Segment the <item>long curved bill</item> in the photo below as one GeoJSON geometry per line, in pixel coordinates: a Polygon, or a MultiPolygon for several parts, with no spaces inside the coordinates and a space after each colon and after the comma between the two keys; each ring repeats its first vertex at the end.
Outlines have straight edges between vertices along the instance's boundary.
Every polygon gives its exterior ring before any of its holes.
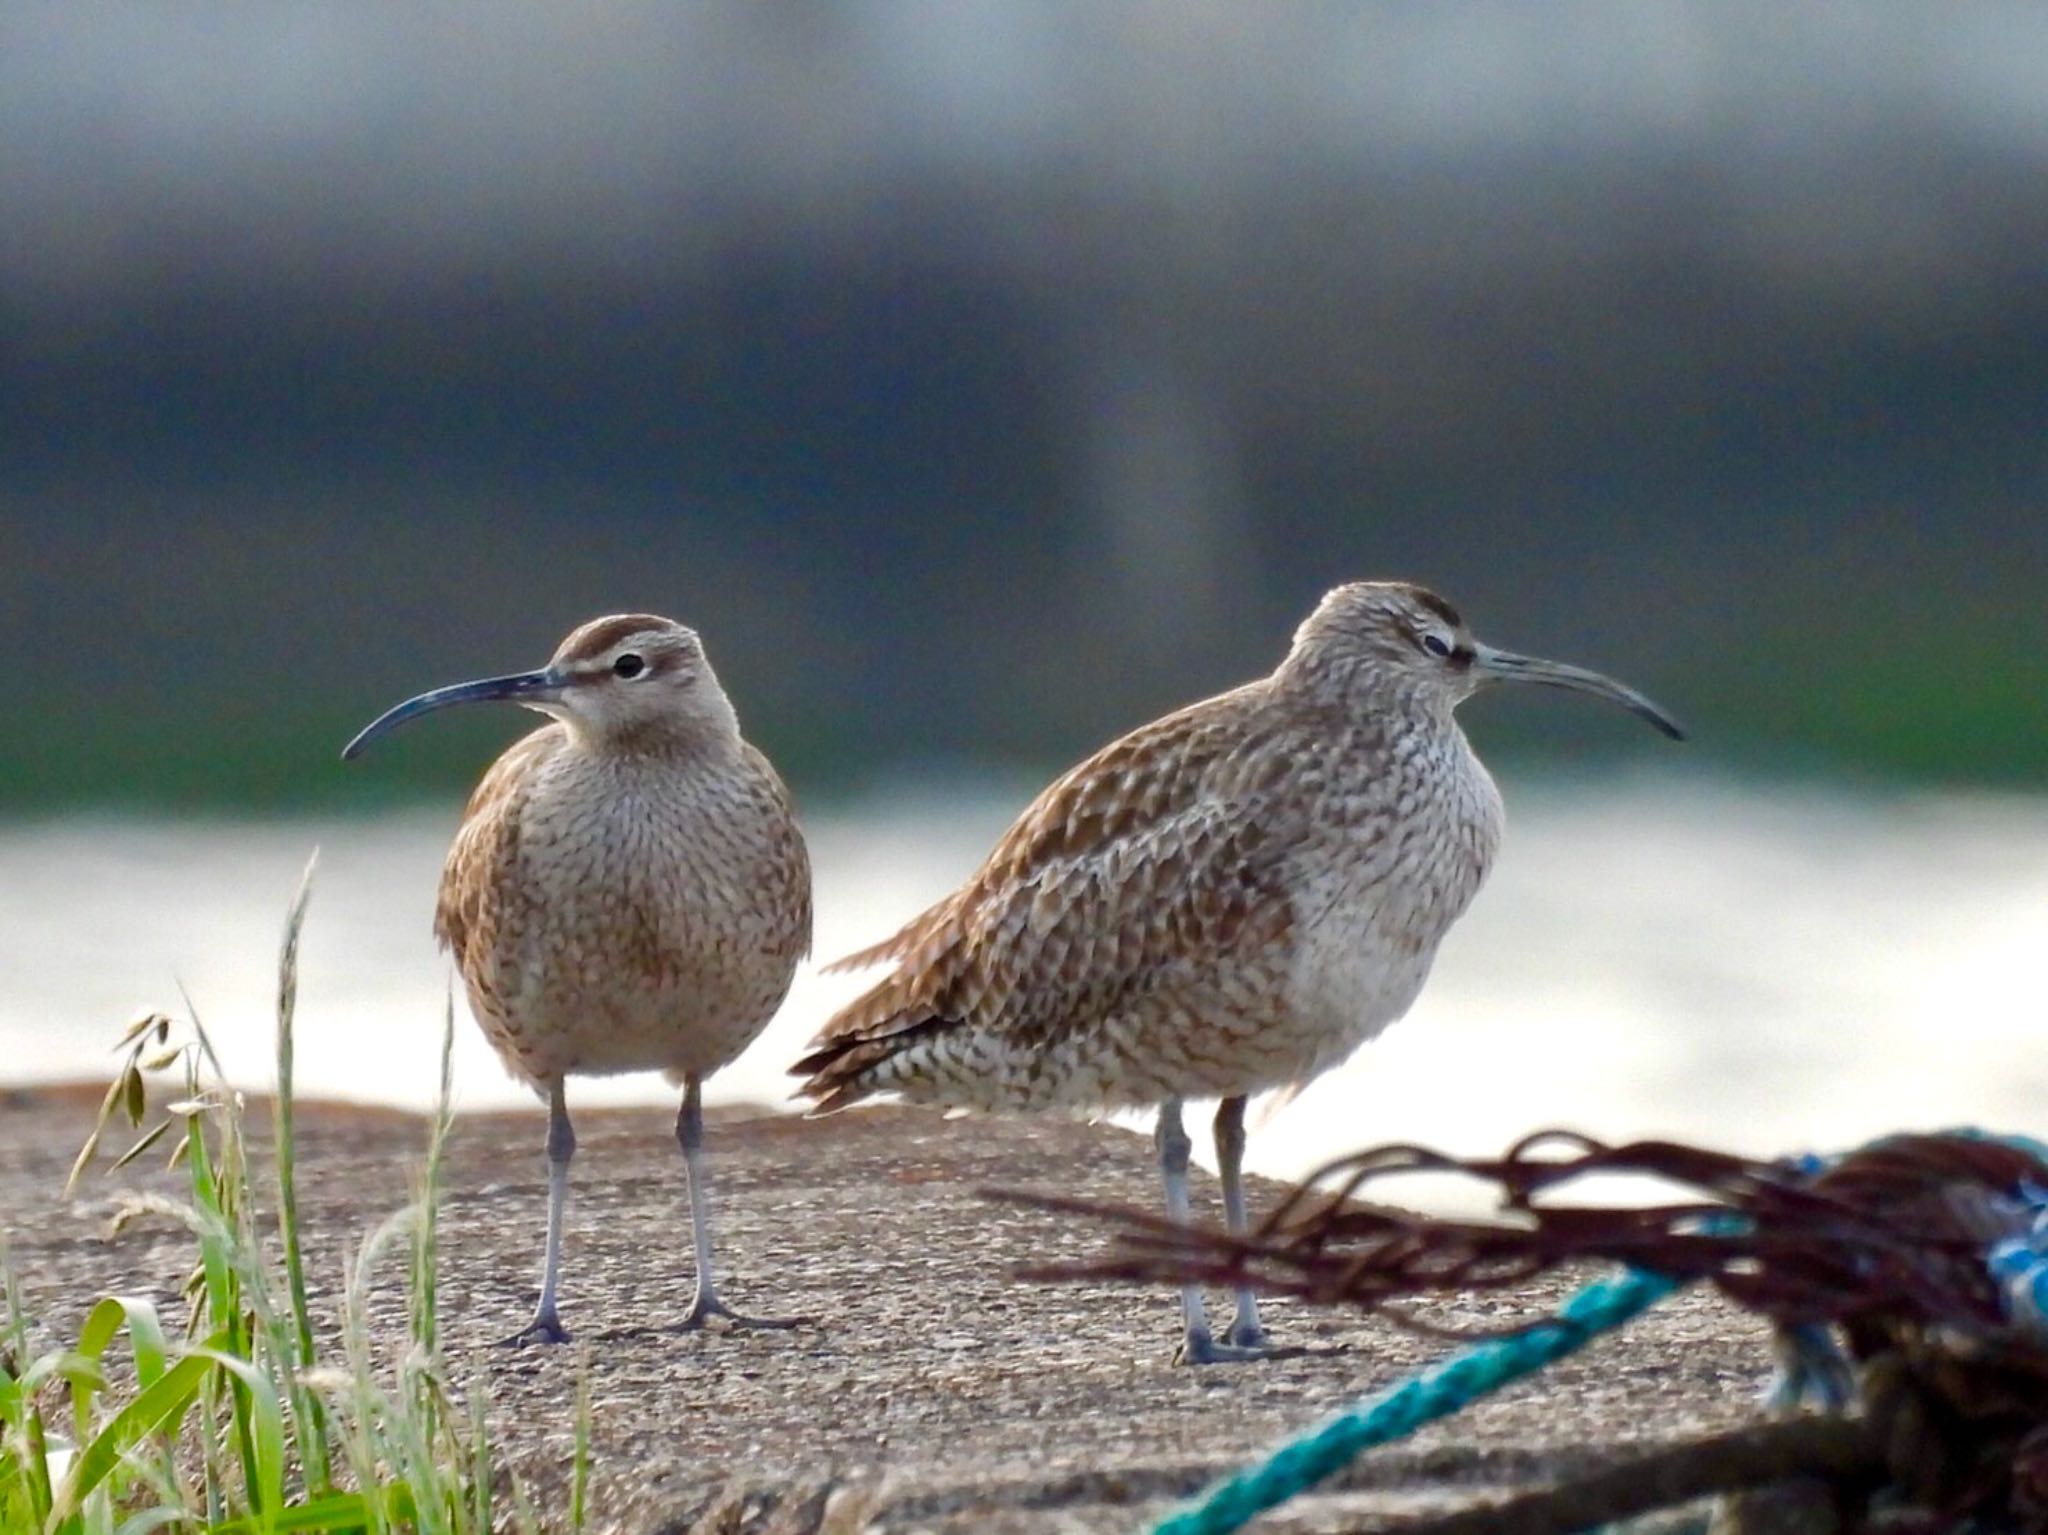
{"type": "Polygon", "coordinates": [[[1686,740],[1686,732],[1666,711],[1642,694],[1607,676],[1572,665],[1513,653],[1479,645],[1474,652],[1473,670],[1489,680],[1550,686],[1582,692],[1607,699],[1639,717],[1673,740],[1686,740]]]}
{"type": "Polygon", "coordinates": [[[375,739],[408,720],[451,705],[488,701],[540,702],[560,695],[562,680],[552,669],[541,670],[461,683],[425,692],[393,707],[367,725],[341,750],[344,761],[355,758],[375,739]]]}

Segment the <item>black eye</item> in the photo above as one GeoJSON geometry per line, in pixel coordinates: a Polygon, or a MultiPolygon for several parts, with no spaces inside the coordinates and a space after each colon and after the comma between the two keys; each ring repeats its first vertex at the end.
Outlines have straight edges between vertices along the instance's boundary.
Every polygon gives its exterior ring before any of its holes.
{"type": "Polygon", "coordinates": [[[1423,649],[1431,655],[1442,658],[1450,657],[1452,647],[1449,642],[1437,633],[1430,633],[1423,636],[1420,642],[1423,649]]]}
{"type": "Polygon", "coordinates": [[[645,669],[645,661],[639,654],[627,653],[617,657],[611,667],[614,674],[623,679],[629,679],[639,676],[645,669]]]}

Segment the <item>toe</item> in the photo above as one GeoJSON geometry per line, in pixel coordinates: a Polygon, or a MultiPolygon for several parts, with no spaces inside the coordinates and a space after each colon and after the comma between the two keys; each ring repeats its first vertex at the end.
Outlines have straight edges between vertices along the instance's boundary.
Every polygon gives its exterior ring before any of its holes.
{"type": "Polygon", "coordinates": [[[519,1348],[532,1344],[547,1345],[565,1344],[571,1341],[571,1336],[559,1322],[551,1319],[546,1321],[537,1320],[513,1334],[497,1341],[500,1347],[519,1348]]]}

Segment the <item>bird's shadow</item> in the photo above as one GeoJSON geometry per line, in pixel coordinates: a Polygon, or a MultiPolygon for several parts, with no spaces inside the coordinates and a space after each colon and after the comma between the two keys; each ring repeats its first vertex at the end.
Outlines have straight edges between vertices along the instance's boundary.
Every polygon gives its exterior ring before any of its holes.
{"type": "Polygon", "coordinates": [[[780,1335],[814,1333],[821,1329],[820,1319],[810,1316],[800,1316],[771,1322],[741,1321],[737,1323],[720,1316],[695,1324],[669,1323],[643,1323],[609,1328],[587,1334],[591,1342],[598,1343],[645,1342],[702,1335],[714,1337],[732,1337],[750,1335],[780,1335]]]}

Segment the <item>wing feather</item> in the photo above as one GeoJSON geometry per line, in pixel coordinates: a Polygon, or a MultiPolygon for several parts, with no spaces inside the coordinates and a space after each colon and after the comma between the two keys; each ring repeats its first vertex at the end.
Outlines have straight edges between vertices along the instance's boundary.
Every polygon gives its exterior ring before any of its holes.
{"type": "Polygon", "coordinates": [[[434,923],[435,936],[453,957],[476,996],[488,967],[480,964],[508,920],[517,920],[511,904],[519,899],[522,882],[513,877],[519,857],[520,805],[533,771],[566,741],[565,727],[554,723],[533,731],[509,747],[486,772],[471,795],[442,872],[434,923]]]}
{"type": "Polygon", "coordinates": [[[1020,1040],[1051,1040],[1061,1029],[1114,1010],[1141,992],[1196,984],[1242,944],[1284,941],[1294,920],[1280,875],[1305,826],[1276,809],[1274,794],[1285,754],[1259,752],[1245,730],[1246,688],[1162,718],[1112,743],[1058,779],[1027,808],[968,882],[887,939],[840,964],[894,961],[895,969],[827,1023],[795,1070],[812,1078],[801,1090],[831,1107],[859,1096],[853,1078],[892,1052],[896,1040],[965,1025],[1020,1040]]]}

